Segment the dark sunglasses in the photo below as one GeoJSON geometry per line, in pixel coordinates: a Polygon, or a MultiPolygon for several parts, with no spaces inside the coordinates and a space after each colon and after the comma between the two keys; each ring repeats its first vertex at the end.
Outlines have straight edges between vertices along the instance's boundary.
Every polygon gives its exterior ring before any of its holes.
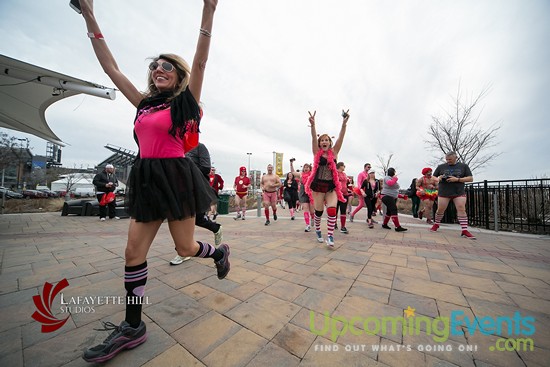
{"type": "Polygon", "coordinates": [[[175,69],[173,65],[169,62],[163,61],[165,62],[160,63],[156,61],[154,61],[149,64],[149,70],[153,71],[157,69],[159,66],[160,65],[165,72],[171,72],[175,69]]]}

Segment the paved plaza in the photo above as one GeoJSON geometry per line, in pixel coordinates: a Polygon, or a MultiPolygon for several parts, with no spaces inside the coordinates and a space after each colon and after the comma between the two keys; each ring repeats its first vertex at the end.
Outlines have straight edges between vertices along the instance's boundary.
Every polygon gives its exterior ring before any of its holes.
{"type": "MultiPolygon", "coordinates": [[[[426,223],[406,216],[400,216],[408,232],[400,233],[377,226],[370,230],[365,223],[365,212],[360,212],[348,226],[349,234],[335,233],[336,248],[332,249],[316,241],[314,232],[305,233],[301,212],[293,222],[287,210],[279,209],[279,219],[268,226],[250,210],[245,221],[234,221],[231,215],[217,217],[223,227],[224,241],[231,246],[231,271],[225,280],[217,280],[213,260],[194,258],[178,266],[168,265],[175,253],[167,226],[163,224],[150,250],[148,260],[149,274],[143,311],[149,334],[147,342],[130,351],[122,352],[105,366],[271,366],[486,366],[550,366],[550,237],[497,233],[472,228],[476,241],[461,238],[459,227],[445,224],[434,234],[426,223]]],[[[101,327],[100,321],[120,322],[124,317],[124,304],[86,304],[89,300],[123,295],[124,250],[129,219],[100,222],[97,217],[63,216],[58,213],[0,215],[0,366],[90,366],[80,358],[84,349],[103,340],[109,332],[92,330],[101,327]],[[45,282],[56,284],[67,278],[68,286],[51,301],[51,311],[57,319],[69,318],[61,328],[51,333],[42,333],[41,324],[30,317],[37,310],[32,296],[43,295],[45,282]]],[[[197,228],[195,238],[213,242],[213,234],[197,228]]]]}

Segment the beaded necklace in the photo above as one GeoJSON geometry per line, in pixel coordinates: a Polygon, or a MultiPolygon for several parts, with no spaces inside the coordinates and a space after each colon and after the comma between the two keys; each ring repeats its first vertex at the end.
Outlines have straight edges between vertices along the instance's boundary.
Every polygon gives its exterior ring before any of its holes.
{"type": "Polygon", "coordinates": [[[138,110],[137,115],[136,121],[141,123],[140,119],[142,115],[146,115],[154,113],[158,111],[168,109],[170,106],[170,102],[165,102],[165,103],[155,106],[148,107],[138,110]]]}

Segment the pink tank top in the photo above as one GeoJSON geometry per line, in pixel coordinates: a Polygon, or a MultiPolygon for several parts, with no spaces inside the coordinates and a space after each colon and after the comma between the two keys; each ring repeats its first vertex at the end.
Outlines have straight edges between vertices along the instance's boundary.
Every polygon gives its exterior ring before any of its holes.
{"type": "Polygon", "coordinates": [[[163,110],[159,110],[151,113],[145,112],[138,118],[134,126],[135,132],[138,138],[140,151],[140,158],[176,158],[185,157],[184,150],[184,144],[183,139],[169,135],[169,131],[172,124],[170,110],[169,108],[163,110]]]}

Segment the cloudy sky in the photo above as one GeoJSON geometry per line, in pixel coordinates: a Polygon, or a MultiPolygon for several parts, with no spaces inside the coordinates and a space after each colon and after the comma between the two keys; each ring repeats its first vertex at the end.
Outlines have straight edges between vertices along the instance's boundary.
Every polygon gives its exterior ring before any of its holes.
{"type": "MultiPolygon", "coordinates": [[[[367,161],[379,167],[378,157],[390,156],[404,186],[439,154],[429,151],[425,142],[432,115],[440,115],[450,108],[460,83],[464,97],[474,96],[490,85],[490,92],[482,101],[480,123],[483,130],[500,123],[495,151],[503,153],[486,168],[475,172],[475,181],[532,178],[550,175],[548,144],[550,133],[549,115],[550,77],[550,2],[543,0],[427,0],[423,1],[321,0],[220,0],[215,17],[211,50],[203,93],[205,115],[201,125],[201,141],[206,144],[220,173],[230,180],[238,174],[238,166],[248,166],[249,151],[251,168],[265,170],[275,151],[284,153],[286,172],[289,157],[296,157],[299,166],[312,160],[307,111],[317,110],[317,132],[338,136],[341,108],[349,108],[351,117],[339,159],[346,163],[348,174],[356,175],[367,161]]],[[[68,1],[4,0],[0,2],[0,54],[75,77],[111,87],[112,83],[102,71],[93,54],[82,17],[69,8],[68,1]]],[[[198,36],[202,1],[144,0],[96,0],[96,14],[104,35],[121,68],[140,89],[144,89],[148,58],[163,52],[174,52],[191,61],[198,36]]],[[[64,166],[93,166],[111,154],[103,147],[108,143],[136,150],[132,135],[134,108],[119,92],[115,101],[80,95],[56,103],[47,110],[46,117],[52,130],[69,145],[63,151],[64,166]]],[[[34,154],[45,154],[46,141],[30,137],[34,154]]]]}

